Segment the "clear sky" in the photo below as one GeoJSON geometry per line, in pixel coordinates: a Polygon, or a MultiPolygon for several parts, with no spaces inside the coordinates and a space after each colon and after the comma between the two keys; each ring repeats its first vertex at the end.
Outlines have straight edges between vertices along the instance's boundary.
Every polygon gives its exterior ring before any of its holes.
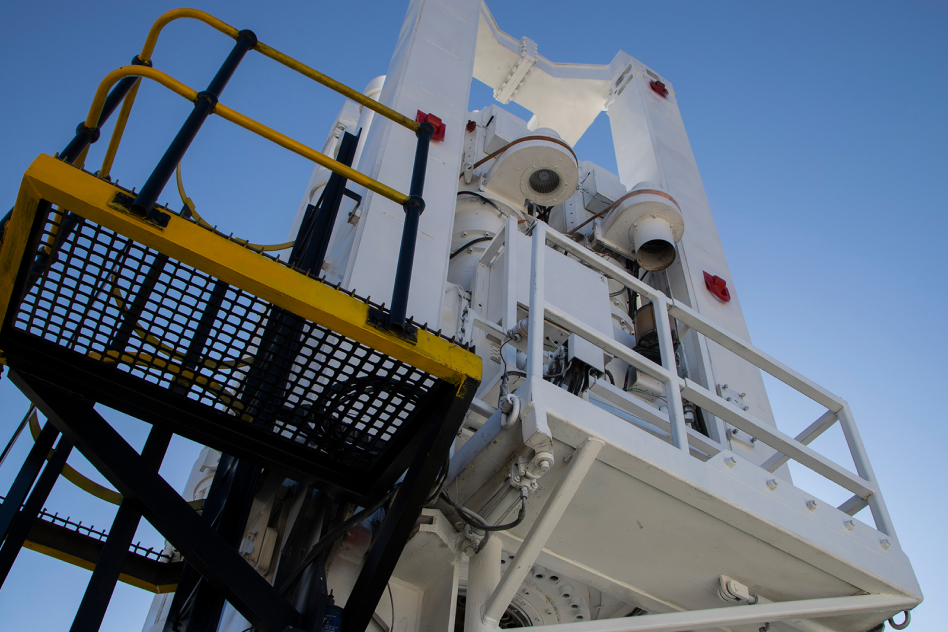
{"type": "MultiPolygon", "coordinates": [[[[911,631],[941,632],[947,619],[945,526],[948,513],[939,499],[946,450],[944,390],[946,345],[945,253],[948,121],[948,2],[740,2],[494,2],[491,8],[502,30],[537,41],[539,53],[554,61],[605,64],[622,48],[670,79],[676,93],[755,344],[850,402],[904,548],[914,565],[927,601],[916,610],[911,631]]],[[[38,154],[60,151],[85,115],[99,79],[139,52],[150,22],[175,4],[167,2],[56,2],[36,0],[5,5],[0,43],[0,118],[5,121],[0,158],[0,203],[12,207],[21,175],[38,154]]],[[[313,167],[212,116],[183,162],[185,183],[200,212],[223,230],[261,242],[283,242],[313,167]]],[[[237,28],[252,28],[262,40],[358,89],[386,71],[408,2],[271,2],[194,2],[237,28]]],[[[321,148],[342,98],[251,53],[223,95],[222,102],[312,146],[321,148]]],[[[3,629],[67,630],[90,573],[24,550],[0,595],[3,629]]],[[[189,103],[148,82],[141,91],[112,175],[128,186],[140,186],[189,111],[189,103]]],[[[156,66],[199,90],[206,85],[233,42],[200,24],[178,22],[164,33],[154,56],[156,66]]],[[[114,511],[60,479],[47,505],[49,509],[106,529],[114,511]]],[[[127,632],[140,629],[152,596],[120,584],[102,630],[127,632]]],[[[768,382],[780,427],[792,435],[812,420],[812,409],[768,382]]],[[[605,114],[576,146],[580,158],[616,169],[605,114]]],[[[0,438],[5,443],[28,404],[7,379],[0,381],[0,438]]],[[[199,448],[179,438],[174,444],[161,473],[180,490],[199,448]]],[[[0,470],[0,494],[5,492],[29,446],[25,438],[0,470]]],[[[108,416],[136,447],[143,445],[147,427],[113,413],[108,416]]],[[[797,469],[796,480],[830,502],[845,498],[797,469]]],[[[842,459],[841,434],[836,429],[813,447],[842,459]]],[[[490,90],[475,83],[471,107],[489,105],[490,90]]],[[[138,532],[143,544],[161,546],[161,537],[146,524],[138,532]]],[[[92,150],[89,165],[101,162],[105,141],[92,150]]],[[[69,461],[87,473],[92,470],[76,453],[69,461]]],[[[161,199],[179,205],[170,188],[161,199]]]]}

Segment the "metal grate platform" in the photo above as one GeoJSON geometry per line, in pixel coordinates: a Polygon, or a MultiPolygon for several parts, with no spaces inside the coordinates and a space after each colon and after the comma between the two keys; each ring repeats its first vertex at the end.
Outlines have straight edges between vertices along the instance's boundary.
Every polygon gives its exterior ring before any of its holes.
{"type": "Polygon", "coordinates": [[[174,432],[242,458],[253,456],[260,464],[300,480],[318,480],[360,497],[391,484],[405,468],[420,431],[442,407],[445,393],[465,399],[480,373],[479,360],[472,353],[421,328],[414,342],[377,329],[368,322],[369,304],[175,214],[166,228],[154,226],[127,212],[128,192],[61,162],[41,156],[25,177],[18,206],[33,213],[20,213],[5,234],[0,279],[0,303],[7,302],[0,343],[11,367],[155,424],[169,424],[174,432]]]}
{"type": "Polygon", "coordinates": [[[92,222],[82,219],[58,246],[58,255],[50,266],[38,263],[48,259],[48,246],[62,230],[63,214],[50,210],[37,235],[30,287],[17,306],[12,325],[18,330],[97,361],[104,373],[118,370],[167,390],[169,397],[185,397],[214,410],[267,429],[285,439],[306,445],[327,460],[349,467],[370,467],[401,429],[436,381],[434,377],[291,313],[92,222]]]}

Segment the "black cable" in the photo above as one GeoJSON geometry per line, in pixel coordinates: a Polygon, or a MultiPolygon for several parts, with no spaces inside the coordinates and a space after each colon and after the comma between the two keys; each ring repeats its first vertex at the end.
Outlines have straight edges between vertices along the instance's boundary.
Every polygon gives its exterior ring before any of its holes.
{"type": "Polygon", "coordinates": [[[475,192],[463,190],[457,192],[457,196],[465,195],[469,195],[476,198],[480,199],[484,203],[488,204],[494,208],[499,212],[507,215],[495,202],[485,196],[475,192]]]}
{"type": "Polygon", "coordinates": [[[526,498],[521,496],[521,507],[517,519],[510,523],[503,525],[487,525],[476,517],[469,514],[467,509],[455,502],[448,496],[446,492],[441,492],[441,498],[450,504],[458,513],[464,522],[476,529],[488,532],[493,532],[506,530],[514,528],[524,521],[526,513],[526,498]]]}
{"type": "Polygon", "coordinates": [[[391,610],[391,614],[392,616],[391,621],[390,632],[394,630],[395,621],[394,620],[394,602],[390,582],[388,582],[387,587],[390,598],[391,610]]]}
{"type": "Polygon", "coordinates": [[[450,461],[450,457],[447,456],[435,484],[435,487],[433,491],[426,499],[424,505],[426,507],[430,507],[437,499],[443,490],[447,477],[450,461]]]}
{"type": "Polygon", "coordinates": [[[484,236],[475,239],[465,244],[449,255],[449,260],[454,258],[465,250],[469,247],[477,243],[485,241],[492,240],[494,237],[484,236]]]}
{"type": "Polygon", "coordinates": [[[305,569],[326,549],[333,544],[336,540],[376,511],[394,494],[397,487],[383,496],[372,505],[364,509],[330,531],[319,540],[279,589],[279,594],[284,597],[287,592],[292,587],[302,574],[305,569]]]}

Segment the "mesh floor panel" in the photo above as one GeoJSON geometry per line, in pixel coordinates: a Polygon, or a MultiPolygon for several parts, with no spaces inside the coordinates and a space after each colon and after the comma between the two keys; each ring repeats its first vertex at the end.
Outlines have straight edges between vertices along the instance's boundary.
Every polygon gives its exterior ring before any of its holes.
{"type": "Polygon", "coordinates": [[[409,420],[437,379],[317,324],[310,322],[105,228],[81,218],[59,246],[57,259],[50,265],[47,246],[68,222],[54,209],[42,226],[25,295],[20,299],[12,323],[16,329],[92,359],[108,370],[120,371],[168,390],[169,397],[184,397],[233,416],[235,424],[252,422],[287,440],[303,444],[332,461],[347,467],[369,467],[409,420]]]}

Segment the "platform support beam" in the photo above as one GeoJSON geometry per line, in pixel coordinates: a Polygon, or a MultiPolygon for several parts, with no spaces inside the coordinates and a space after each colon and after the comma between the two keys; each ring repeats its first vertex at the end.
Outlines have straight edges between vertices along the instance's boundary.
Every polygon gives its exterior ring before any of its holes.
{"type": "Polygon", "coordinates": [[[918,599],[892,595],[874,594],[751,605],[747,605],[683,612],[679,612],[566,624],[535,626],[530,632],[677,632],[681,630],[699,630],[744,625],[754,625],[789,620],[872,613],[887,613],[914,607],[918,599]]]}
{"type": "Polygon", "coordinates": [[[438,386],[439,392],[434,395],[434,414],[423,431],[422,441],[385,517],[378,534],[367,554],[365,563],[345,607],[343,619],[343,632],[364,632],[369,623],[427,499],[466,413],[477,386],[476,382],[467,381],[456,394],[452,385],[443,382],[438,386]]]}
{"type": "MultiPolygon", "coordinates": [[[[8,522],[8,527],[4,529],[5,539],[0,550],[0,588],[5,581],[32,527],[34,521],[39,514],[59,476],[74,445],[64,435],[59,441],[56,448],[32,489],[16,520],[8,522]]],[[[4,502],[3,508],[16,514],[20,507],[19,502],[4,502]]],[[[40,458],[45,459],[48,453],[48,447],[43,451],[39,452],[40,458]]],[[[26,482],[27,475],[24,479],[15,481],[14,485],[26,482]]],[[[24,467],[33,464],[28,460],[24,467]]],[[[52,432],[51,436],[55,438],[57,432],[52,432]]],[[[29,484],[25,489],[29,491],[29,484]]],[[[51,426],[47,421],[47,427],[51,426]]],[[[34,456],[32,450],[30,456],[34,456]]]]}
{"type": "MultiPolygon", "coordinates": [[[[94,632],[99,630],[112,596],[130,546],[134,537],[142,516],[133,500],[124,499],[118,509],[110,530],[69,632],[94,632]]],[[[151,467],[158,471],[172,436],[168,431],[153,426],[141,454],[143,460],[151,467]]]]}
{"type": "Polygon", "coordinates": [[[126,498],[138,502],[143,514],[228,601],[261,632],[283,632],[300,617],[247,562],[204,522],[201,518],[95,410],[89,402],[33,378],[11,371],[10,380],[34,402],[40,410],[126,498]]]}

